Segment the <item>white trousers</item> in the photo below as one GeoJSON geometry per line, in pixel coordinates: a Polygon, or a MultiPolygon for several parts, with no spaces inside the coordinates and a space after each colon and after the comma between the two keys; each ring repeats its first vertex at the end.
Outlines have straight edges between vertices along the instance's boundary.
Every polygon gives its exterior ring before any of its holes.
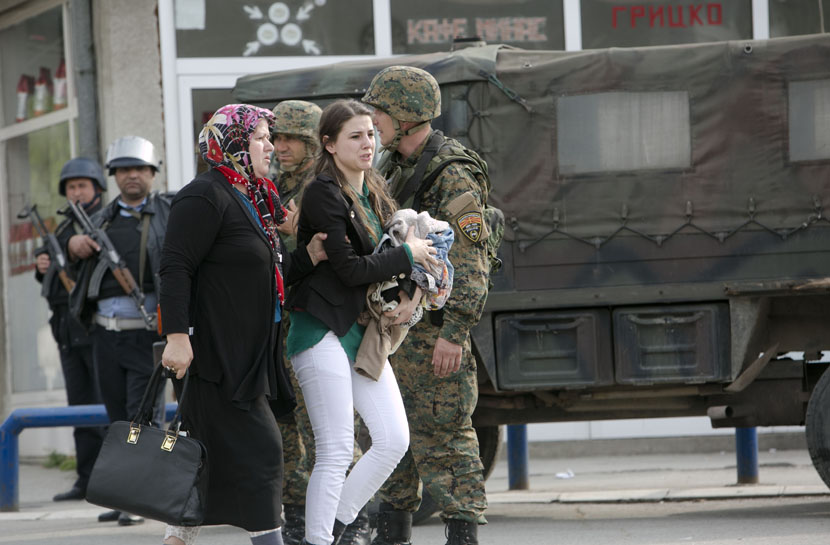
{"type": "Polygon", "coordinates": [[[399,389],[390,364],[386,362],[380,378],[377,382],[355,372],[339,340],[333,332],[328,332],[317,345],[293,356],[291,360],[297,378],[302,390],[315,437],[316,459],[308,484],[306,500],[306,540],[313,545],[327,545],[333,542],[332,531],[335,519],[345,524],[351,523],[358,513],[385,481],[408,449],[409,431],[404,407],[399,389]],[[346,473],[353,458],[354,434],[354,409],[358,412],[369,431],[373,445],[356,463],[346,478],[346,473]]]}

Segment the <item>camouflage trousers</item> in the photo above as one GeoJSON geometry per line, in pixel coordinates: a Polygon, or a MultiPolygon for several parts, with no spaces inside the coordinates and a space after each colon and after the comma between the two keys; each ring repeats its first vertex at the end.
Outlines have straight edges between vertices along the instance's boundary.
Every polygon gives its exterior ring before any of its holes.
{"type": "Polygon", "coordinates": [[[301,390],[289,360],[285,358],[284,363],[289,373],[291,382],[296,395],[297,404],[292,414],[293,418],[282,419],[278,423],[283,443],[283,466],[284,464],[282,499],[283,503],[288,504],[304,505],[306,501],[306,491],[310,474],[314,463],[314,441],[312,429],[301,390]]]}
{"type": "MultiPolygon", "coordinates": [[[[285,357],[283,362],[289,374],[296,396],[297,404],[292,414],[293,418],[283,419],[277,423],[282,436],[283,448],[283,483],[282,500],[284,504],[304,505],[306,501],[306,492],[310,474],[314,466],[315,454],[313,430],[309,419],[302,392],[289,359],[285,357]]],[[[354,454],[352,465],[361,457],[362,451],[357,440],[358,434],[361,429],[359,416],[355,415],[355,435],[354,454]]],[[[287,338],[287,331],[289,320],[287,313],[283,317],[286,330],[283,340],[287,338]]]]}
{"type": "Polygon", "coordinates": [[[458,519],[482,523],[486,522],[483,514],[487,506],[478,442],[471,418],[476,405],[478,392],[475,360],[471,353],[469,340],[465,343],[460,371],[443,379],[434,375],[432,357],[435,341],[438,337],[438,328],[425,321],[417,323],[409,332],[403,344],[390,359],[402,394],[410,430],[410,449],[378,493],[381,501],[391,504],[395,509],[413,512],[419,508],[421,497],[421,483],[440,507],[442,519],[458,519]]]}

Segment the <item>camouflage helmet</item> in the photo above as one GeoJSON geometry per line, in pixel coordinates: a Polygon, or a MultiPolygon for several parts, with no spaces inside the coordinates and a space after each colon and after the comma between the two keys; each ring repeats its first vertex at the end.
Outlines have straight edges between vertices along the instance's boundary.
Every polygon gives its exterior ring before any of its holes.
{"type": "Polygon", "coordinates": [[[424,70],[409,66],[390,66],[380,71],[373,79],[362,99],[363,102],[384,112],[394,119],[406,122],[426,122],[436,118],[441,114],[441,95],[439,85],[433,76],[424,70]]]}
{"type": "Polygon", "coordinates": [[[317,131],[322,111],[320,107],[313,103],[299,100],[285,100],[276,105],[273,109],[276,120],[271,129],[272,135],[279,134],[284,134],[304,139],[312,143],[316,143],[317,131]]]}

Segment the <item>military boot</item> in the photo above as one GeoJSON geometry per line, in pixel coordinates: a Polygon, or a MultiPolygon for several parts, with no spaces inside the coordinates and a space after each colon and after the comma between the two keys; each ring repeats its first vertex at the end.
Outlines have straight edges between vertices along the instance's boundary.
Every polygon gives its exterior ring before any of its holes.
{"type": "Polygon", "coordinates": [[[371,531],[368,512],[368,507],[364,506],[359,512],[354,521],[346,527],[339,541],[339,545],[370,545],[371,539],[371,531]]]}
{"type": "Polygon", "coordinates": [[[382,505],[378,515],[377,534],[371,545],[411,545],[410,541],[412,525],[412,512],[393,510],[384,510],[382,505]]]}
{"type": "Polygon", "coordinates": [[[477,523],[458,519],[447,519],[445,533],[447,540],[446,545],[478,545],[477,534],[477,523]]]}
{"type": "Polygon", "coordinates": [[[284,545],[299,545],[305,534],[305,505],[299,504],[283,504],[283,512],[285,521],[281,531],[284,545]]]}
{"type": "Polygon", "coordinates": [[[335,519],[334,526],[332,532],[333,538],[332,545],[338,545],[340,541],[340,538],[343,534],[347,526],[339,520],[335,519]]]}

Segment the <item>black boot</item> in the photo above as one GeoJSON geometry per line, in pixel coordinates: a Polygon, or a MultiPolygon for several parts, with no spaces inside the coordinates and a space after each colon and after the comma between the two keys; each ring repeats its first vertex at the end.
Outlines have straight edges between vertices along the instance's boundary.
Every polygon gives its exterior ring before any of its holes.
{"type": "Polygon", "coordinates": [[[446,545],[478,545],[477,534],[477,523],[458,519],[447,519],[445,534],[447,538],[446,545]]]}
{"type": "Polygon", "coordinates": [[[354,521],[348,525],[340,538],[339,545],[370,545],[371,537],[371,530],[369,522],[368,507],[364,506],[359,512],[354,521]]]}
{"type": "Polygon", "coordinates": [[[332,545],[338,545],[340,539],[344,532],[346,528],[346,524],[343,523],[335,518],[334,526],[332,532],[333,538],[332,545]]]}
{"type": "Polygon", "coordinates": [[[285,521],[281,531],[284,545],[299,545],[305,534],[305,505],[301,504],[284,504],[283,507],[285,521]]]}
{"type": "Polygon", "coordinates": [[[372,545],[410,545],[412,521],[412,513],[405,511],[391,510],[391,506],[381,505],[378,514],[378,519],[377,534],[375,538],[372,542],[372,545]]]}

